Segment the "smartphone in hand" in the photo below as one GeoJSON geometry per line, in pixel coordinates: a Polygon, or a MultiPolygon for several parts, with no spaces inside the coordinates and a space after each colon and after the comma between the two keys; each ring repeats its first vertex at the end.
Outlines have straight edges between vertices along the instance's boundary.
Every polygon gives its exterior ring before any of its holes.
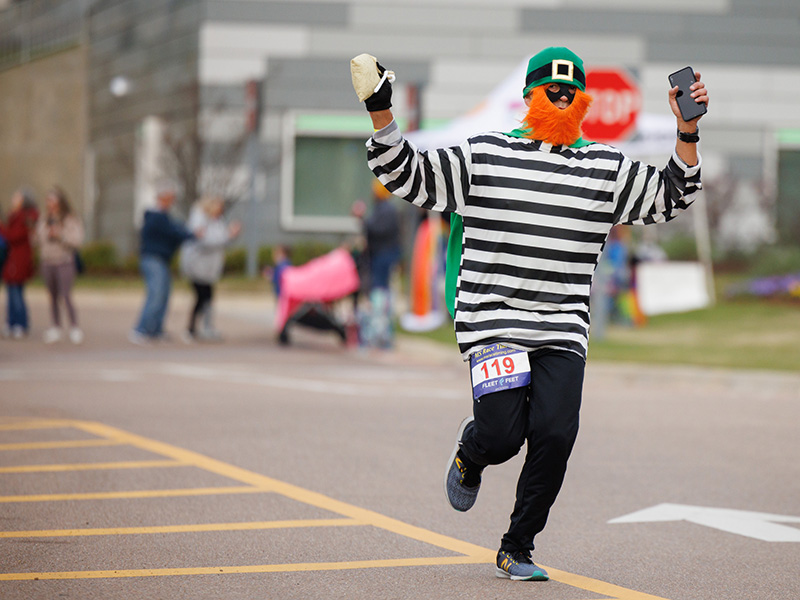
{"type": "Polygon", "coordinates": [[[676,98],[683,120],[688,122],[707,113],[707,109],[705,103],[698,103],[691,96],[690,86],[696,82],[695,73],[692,67],[688,66],[669,75],[669,81],[672,88],[678,86],[679,90],[677,94],[676,98]]]}

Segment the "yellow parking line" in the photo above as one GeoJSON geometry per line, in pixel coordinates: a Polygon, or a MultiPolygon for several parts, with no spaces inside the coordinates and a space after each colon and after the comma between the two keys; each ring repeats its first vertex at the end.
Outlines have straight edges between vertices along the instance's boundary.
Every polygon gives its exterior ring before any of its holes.
{"type": "Polygon", "coordinates": [[[0,503],[28,502],[68,501],[87,500],[132,499],[218,495],[256,493],[265,491],[249,486],[232,486],[230,487],[192,488],[180,489],[146,490],[137,490],[113,492],[78,493],[5,496],[0,496],[0,503]]]}
{"type": "Polygon", "coordinates": [[[668,600],[664,598],[632,590],[591,578],[563,571],[550,567],[545,567],[548,572],[550,579],[568,585],[592,592],[608,596],[614,600],[668,600]]]}
{"type": "Polygon", "coordinates": [[[99,470],[134,469],[157,468],[184,467],[188,465],[172,460],[152,460],[150,461],[122,461],[116,462],[94,463],[55,464],[39,465],[26,465],[18,466],[0,467],[0,474],[15,473],[63,472],[76,471],[99,470]]]}
{"type": "Polygon", "coordinates": [[[321,527],[362,526],[366,524],[353,519],[343,518],[333,519],[313,519],[254,522],[217,523],[159,526],[110,528],[67,529],[57,530],[5,531],[0,532],[0,538],[57,537],[70,537],[120,535],[212,532],[261,530],[295,528],[321,527]]]}
{"type": "MultiPolygon", "coordinates": [[[[341,515],[361,524],[369,525],[460,554],[459,556],[336,562],[163,569],[148,569],[0,574],[0,581],[44,579],[80,579],[214,574],[287,572],[466,564],[494,563],[496,551],[417,527],[367,509],[345,503],[315,492],[234,466],[191,451],[146,438],[99,423],[76,421],[65,421],[65,425],[123,444],[127,444],[243,483],[243,487],[207,488],[192,490],[171,490],[35,496],[0,497],[0,502],[66,499],[142,498],[164,496],[180,496],[223,493],[275,492],[288,498],[341,515]]],[[[662,598],[545,566],[552,580],[589,592],[604,595],[616,600],[667,600],[662,598]]]]}
{"type": "Polygon", "coordinates": [[[88,440],[52,441],[37,442],[11,443],[0,444],[0,451],[25,450],[58,449],[89,447],[101,447],[106,446],[121,445],[123,442],[111,439],[92,439],[88,440]]]}
{"type": "Polygon", "coordinates": [[[0,431],[8,431],[31,430],[45,429],[62,428],[72,426],[69,424],[65,424],[65,420],[51,420],[29,421],[21,421],[14,423],[6,423],[0,424],[0,431]]]}
{"type": "MultiPolygon", "coordinates": [[[[0,581],[40,580],[49,579],[83,579],[201,575],[292,572],[342,570],[373,568],[475,564],[487,561],[482,558],[466,556],[455,556],[453,557],[439,557],[369,560],[337,562],[297,563],[263,565],[184,568],[146,569],[90,571],[45,572],[41,573],[18,573],[0,574],[0,581]]],[[[493,555],[488,562],[494,562],[493,555]]]]}
{"type": "MultiPolygon", "coordinates": [[[[495,553],[487,549],[483,556],[424,557],[418,558],[387,559],[335,562],[296,563],[261,565],[146,569],[15,573],[0,574],[0,581],[93,579],[104,578],[121,578],[200,575],[262,573],[275,573],[386,568],[477,564],[494,563],[495,553]]],[[[611,600],[667,600],[661,597],[639,592],[604,582],[547,567],[551,580],[586,591],[607,596],[611,600]]]]}
{"type": "Polygon", "coordinates": [[[75,422],[75,427],[98,436],[118,439],[128,444],[175,460],[192,464],[200,468],[255,487],[265,491],[271,491],[306,504],[361,521],[391,532],[461,554],[472,556],[484,556],[487,551],[479,546],[408,524],[373,511],[335,500],[327,496],[219,461],[197,453],[161,442],[119,430],[100,423],[90,422],[75,422]]]}

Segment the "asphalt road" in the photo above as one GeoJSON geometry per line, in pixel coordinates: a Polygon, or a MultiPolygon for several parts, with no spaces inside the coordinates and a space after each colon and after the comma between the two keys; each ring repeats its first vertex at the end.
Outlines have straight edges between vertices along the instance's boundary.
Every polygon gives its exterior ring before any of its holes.
{"type": "MultiPolygon", "coordinates": [[[[449,509],[442,493],[442,476],[459,422],[470,410],[468,374],[455,349],[404,340],[392,353],[343,349],[331,335],[298,331],[290,348],[275,345],[269,303],[260,297],[220,297],[218,322],[227,339],[222,343],[186,346],[177,340],[148,347],[133,346],[125,338],[141,301],[138,294],[79,291],[78,300],[87,338],[83,346],[41,343],[47,312],[42,293],[29,293],[35,333],[29,340],[0,342],[0,595],[3,600],[69,598],[315,599],[328,598],[622,600],[798,600],[800,585],[800,375],[588,363],[580,433],[565,484],[533,557],[553,575],[550,583],[512,582],[495,578],[491,564],[512,507],[520,457],[487,471],[477,505],[465,515],[449,509]],[[652,507],[644,522],[609,522],[652,507]]],[[[177,335],[186,316],[188,298],[175,296],[168,326],[177,335]]]]}

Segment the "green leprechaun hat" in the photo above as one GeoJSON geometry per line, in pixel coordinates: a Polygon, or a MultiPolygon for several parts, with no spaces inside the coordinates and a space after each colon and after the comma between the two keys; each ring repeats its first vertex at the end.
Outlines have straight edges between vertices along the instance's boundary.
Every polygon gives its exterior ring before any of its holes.
{"type": "Polygon", "coordinates": [[[570,85],[574,85],[582,91],[585,91],[585,73],[582,59],[566,47],[550,47],[541,51],[531,58],[528,64],[526,81],[522,96],[527,94],[533,87],[551,83],[564,83],[570,85]]]}

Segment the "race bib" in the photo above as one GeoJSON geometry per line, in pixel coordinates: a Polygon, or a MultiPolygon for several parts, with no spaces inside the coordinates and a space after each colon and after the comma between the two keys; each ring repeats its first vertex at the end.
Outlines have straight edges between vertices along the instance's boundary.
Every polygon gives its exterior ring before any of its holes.
{"type": "Polygon", "coordinates": [[[474,398],[478,399],[485,394],[529,385],[531,381],[530,365],[527,352],[509,348],[499,344],[494,344],[471,355],[470,362],[474,398]]]}

